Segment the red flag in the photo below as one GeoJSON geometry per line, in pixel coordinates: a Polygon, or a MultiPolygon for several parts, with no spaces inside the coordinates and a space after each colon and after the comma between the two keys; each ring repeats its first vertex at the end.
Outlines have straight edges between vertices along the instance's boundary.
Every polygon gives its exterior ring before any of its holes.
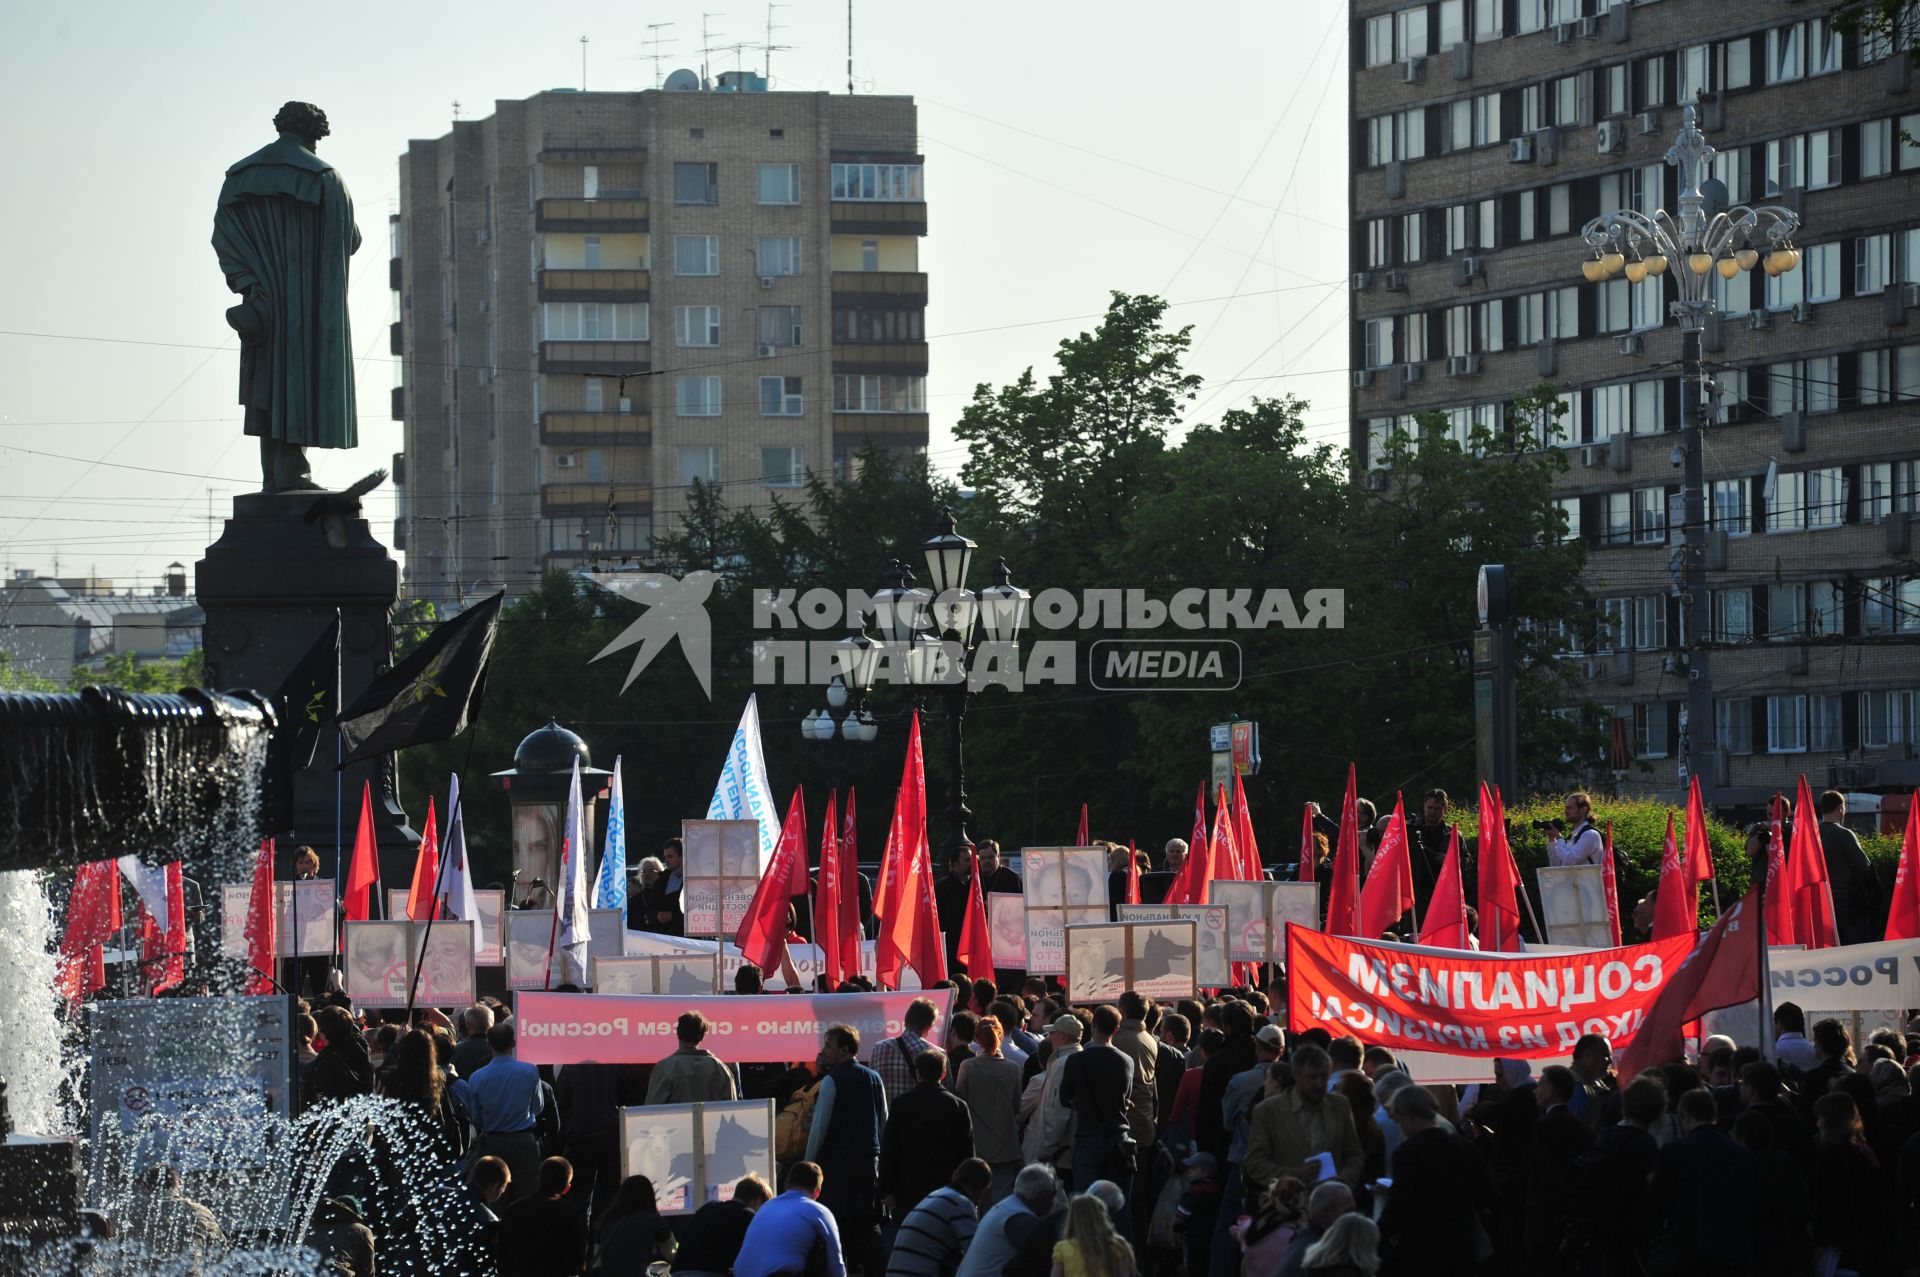
{"type": "Polygon", "coordinates": [[[825,978],[827,992],[835,991],[848,974],[842,965],[840,936],[841,918],[839,901],[843,890],[840,882],[837,828],[837,792],[830,791],[823,826],[819,873],[814,904],[814,940],[821,950],[821,971],[825,978]]]}
{"type": "Polygon", "coordinates": [[[187,939],[181,863],[176,861],[164,867],[167,896],[167,928],[162,930],[157,919],[148,914],[143,900],[139,906],[143,964],[148,992],[150,997],[184,980],[184,963],[187,939]]]}
{"type": "Polygon", "coordinates": [[[1139,855],[1133,841],[1130,838],[1128,853],[1128,873],[1127,877],[1126,904],[1141,904],[1139,876],[1139,855]]]}
{"type": "Polygon", "coordinates": [[[1617,948],[1621,943],[1620,913],[1615,862],[1614,858],[1611,820],[1606,824],[1603,869],[1603,880],[1610,931],[1610,944],[1617,948]]]}
{"type": "Polygon", "coordinates": [[[1333,879],[1328,895],[1328,908],[1325,923],[1325,932],[1336,935],[1355,935],[1359,924],[1360,867],[1357,797],[1357,770],[1350,762],[1334,864],[1333,879]]]}
{"type": "Polygon", "coordinates": [[[1818,817],[1806,778],[1803,774],[1798,781],[1791,846],[1786,865],[1787,892],[1792,902],[1796,942],[1815,949],[1838,945],[1837,929],[1826,863],[1818,832],[1818,817]]]}
{"type": "Polygon", "coordinates": [[[277,956],[275,881],[273,876],[274,844],[272,838],[262,841],[256,858],[244,931],[250,971],[243,993],[252,995],[273,993],[276,985],[272,977],[277,956]]]}
{"type": "Polygon", "coordinates": [[[1164,903],[1181,904],[1204,903],[1204,877],[1210,865],[1210,847],[1205,821],[1205,781],[1197,789],[1194,826],[1190,836],[1187,858],[1173,880],[1164,899],[1164,903]],[[1194,894],[1196,880],[1201,882],[1202,895],[1198,898],[1194,894]]]}
{"type": "Polygon", "coordinates": [[[1397,793],[1395,807],[1359,897],[1359,933],[1370,939],[1376,938],[1395,925],[1415,904],[1407,833],[1402,796],[1397,793]]]}
{"type": "Polygon", "coordinates": [[[1710,842],[1699,781],[1697,775],[1691,778],[1686,814],[1686,864],[1694,883],[1703,882],[1715,878],[1710,842]]]}
{"type": "Polygon", "coordinates": [[[742,917],[735,941],[744,958],[766,971],[777,971],[786,952],[793,863],[798,860],[805,865],[805,823],[803,791],[796,786],[773,858],[757,884],[752,900],[742,917]]]}
{"type": "Polygon", "coordinates": [[[1460,864],[1461,850],[1458,829],[1450,829],[1449,847],[1418,936],[1418,944],[1464,950],[1469,948],[1470,931],[1464,892],[1464,883],[1460,864]]]}
{"type": "Polygon", "coordinates": [[[857,854],[856,789],[851,785],[842,825],[839,849],[840,859],[840,920],[841,968],[848,978],[861,974],[864,932],[861,914],[860,883],[857,854]]]}
{"type": "Polygon", "coordinates": [[[933,902],[931,862],[927,836],[923,752],[917,711],[912,719],[906,757],[882,864],[882,883],[876,897],[875,913],[880,922],[876,953],[878,982],[885,987],[898,987],[904,965],[911,965],[925,986],[946,978],[945,947],[933,902]]]}
{"type": "MultiPolygon", "coordinates": [[[[805,838],[806,826],[803,818],[799,827],[796,839],[796,853],[790,862],[787,891],[788,899],[807,896],[810,888],[810,869],[809,856],[805,838]]],[[[801,789],[797,787],[793,803],[804,811],[804,801],[801,789]]]]}
{"type": "Polygon", "coordinates": [[[1317,851],[1312,804],[1304,804],[1297,880],[1301,882],[1315,881],[1317,872],[1317,851]]]}
{"type": "Polygon", "coordinates": [[[1887,940],[1920,938],[1920,875],[1915,872],[1920,863],[1920,788],[1911,795],[1885,936],[1887,940]]]}
{"type": "Polygon", "coordinates": [[[1793,901],[1785,876],[1786,856],[1783,828],[1785,799],[1783,794],[1776,793],[1771,805],[1768,842],[1768,854],[1765,905],[1765,923],[1771,945],[1788,945],[1797,943],[1793,901]]]}
{"type": "Polygon", "coordinates": [[[1088,807],[1085,802],[1081,803],[1075,846],[1083,847],[1089,845],[1088,807]]]}
{"type": "Polygon", "coordinates": [[[1689,865],[1684,862],[1675,839],[1673,815],[1669,810],[1666,835],[1658,880],[1652,935],[1652,939],[1657,940],[1697,933],[1697,880],[1692,877],[1689,865]]]}
{"type": "Polygon", "coordinates": [[[1519,952],[1522,948],[1520,936],[1520,912],[1517,895],[1519,875],[1506,834],[1503,803],[1497,788],[1482,782],[1480,786],[1477,882],[1481,924],[1480,931],[1482,947],[1486,951],[1519,952]]]}
{"type": "MultiPolygon", "coordinates": [[[[1242,866],[1235,846],[1234,831],[1225,786],[1221,785],[1217,788],[1215,817],[1209,846],[1210,864],[1208,880],[1239,880],[1242,875],[1242,866]]],[[[1197,903],[1204,902],[1204,896],[1197,903]]]]}
{"type": "Polygon", "coordinates": [[[1243,867],[1241,877],[1256,881],[1264,878],[1264,870],[1256,842],[1241,774],[1236,770],[1234,777],[1234,790],[1233,801],[1234,819],[1233,832],[1235,845],[1240,855],[1243,867]]]}
{"type": "Polygon", "coordinates": [[[85,995],[106,987],[103,946],[122,925],[119,897],[120,871],[115,860],[88,862],[77,867],[62,939],[55,988],[72,1003],[78,1004],[85,995]]]}
{"type": "Polygon", "coordinates": [[[370,787],[370,781],[363,784],[363,799],[358,829],[344,887],[344,919],[350,921],[365,921],[370,919],[370,894],[378,877],[370,787]]]}
{"type": "Polygon", "coordinates": [[[1756,933],[1760,911],[1754,893],[1750,893],[1720,917],[1661,990],[1642,1022],[1618,1057],[1617,1068],[1622,1086],[1646,1069],[1681,1057],[1684,1048],[1683,1026],[1715,1010],[1750,1001],[1765,993],[1760,987],[1760,949],[1765,939],[1756,933]]]}
{"type": "Polygon", "coordinates": [[[418,850],[407,903],[407,917],[417,921],[425,921],[434,917],[437,906],[436,891],[439,874],[439,860],[434,799],[430,794],[429,805],[420,846],[418,850]]]}
{"type": "Polygon", "coordinates": [[[993,979],[995,968],[977,852],[971,856],[972,874],[969,895],[957,947],[957,956],[969,979],[993,979]]]}

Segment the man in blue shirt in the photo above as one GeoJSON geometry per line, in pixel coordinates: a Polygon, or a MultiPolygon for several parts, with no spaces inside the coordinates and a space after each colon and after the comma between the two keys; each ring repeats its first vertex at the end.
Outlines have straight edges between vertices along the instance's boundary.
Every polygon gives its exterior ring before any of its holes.
{"type": "Polygon", "coordinates": [[[504,1160],[511,1173],[509,1201],[531,1194],[537,1182],[541,1155],[537,1129],[544,1113],[551,1104],[551,1091],[539,1076],[537,1067],[515,1060],[516,1028],[510,1019],[489,1029],[486,1037],[492,1053],[491,1061],[476,1071],[468,1082],[470,1115],[475,1131],[474,1159],[488,1154],[504,1160]]]}
{"type": "Polygon", "coordinates": [[[733,1268],[734,1277],[800,1277],[811,1272],[825,1273],[829,1277],[845,1277],[846,1269],[838,1230],[832,1215],[816,1200],[822,1184],[822,1169],[811,1161],[801,1161],[788,1170],[784,1193],[758,1208],[748,1229],[733,1268]],[[808,1261],[818,1250],[824,1261],[815,1267],[808,1261]]]}

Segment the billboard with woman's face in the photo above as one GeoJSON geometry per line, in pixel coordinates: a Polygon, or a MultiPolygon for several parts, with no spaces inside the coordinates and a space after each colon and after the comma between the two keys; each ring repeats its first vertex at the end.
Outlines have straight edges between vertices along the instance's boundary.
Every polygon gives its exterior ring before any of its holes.
{"type": "Polygon", "coordinates": [[[515,908],[532,908],[550,905],[558,888],[563,841],[561,804],[556,803],[516,804],[512,808],[514,886],[512,899],[515,908]],[[546,890],[535,884],[536,879],[546,890]]]}

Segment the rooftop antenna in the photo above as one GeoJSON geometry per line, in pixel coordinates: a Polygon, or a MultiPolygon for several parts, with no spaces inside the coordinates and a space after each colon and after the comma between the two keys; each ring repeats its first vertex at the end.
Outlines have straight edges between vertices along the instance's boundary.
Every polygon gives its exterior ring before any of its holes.
{"type": "Polygon", "coordinates": [[[582,68],[581,83],[581,91],[585,92],[587,88],[587,47],[589,43],[589,36],[583,35],[578,39],[581,46],[581,64],[582,68]]]}
{"type": "Polygon", "coordinates": [[[215,511],[214,502],[216,495],[224,496],[227,490],[208,487],[205,491],[207,500],[207,516],[209,545],[215,539],[215,511]]]}
{"type": "Polygon", "coordinates": [[[847,90],[850,96],[854,91],[853,60],[853,0],[847,0],[847,56],[846,60],[847,78],[847,90]]]}
{"type": "Polygon", "coordinates": [[[655,75],[655,88],[660,89],[662,81],[661,70],[663,55],[663,45],[672,41],[663,41],[659,33],[664,28],[676,25],[671,22],[646,24],[649,35],[643,40],[643,49],[651,45],[651,53],[642,56],[650,57],[654,65],[655,75]]]}
{"type": "Polygon", "coordinates": [[[789,6],[781,4],[769,3],[767,7],[766,33],[763,54],[764,65],[763,72],[770,84],[772,80],[771,55],[773,51],[788,51],[792,47],[776,45],[773,41],[773,32],[785,28],[784,24],[776,24],[773,19],[775,11],[789,6]]]}
{"type": "Polygon", "coordinates": [[[702,12],[701,85],[703,90],[710,88],[711,82],[709,61],[711,55],[719,46],[714,45],[713,36],[717,34],[709,29],[708,20],[712,17],[725,15],[717,12],[702,12]]]}
{"type": "Polygon", "coordinates": [[[451,103],[452,117],[456,122],[460,117],[461,104],[458,99],[454,99],[451,103]]]}

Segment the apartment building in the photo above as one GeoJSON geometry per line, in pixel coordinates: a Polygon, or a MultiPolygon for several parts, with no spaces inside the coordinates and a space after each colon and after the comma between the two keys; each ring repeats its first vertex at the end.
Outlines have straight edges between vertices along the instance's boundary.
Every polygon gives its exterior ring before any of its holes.
{"type": "Polygon", "coordinates": [[[404,452],[393,463],[400,499],[394,546],[407,552],[406,591],[450,602],[499,588],[528,590],[547,569],[645,558],[656,536],[677,527],[695,481],[715,485],[731,505],[796,497],[809,474],[839,474],[864,444],[924,452],[928,431],[924,315],[928,284],[918,259],[927,221],[915,106],[910,98],[765,91],[764,79],[736,71],[709,85],[681,71],[661,91],[544,92],[410,145],[401,159],[399,210],[392,219],[393,353],[404,358],[392,414],[405,424],[404,452]]]}
{"type": "Polygon", "coordinates": [[[1920,146],[1920,100],[1905,53],[1837,33],[1820,5],[1659,0],[1607,5],[1591,0],[1356,0],[1352,36],[1352,447],[1370,482],[1385,485],[1380,444],[1426,410],[1444,413],[1445,430],[1464,444],[1477,424],[1496,427],[1511,396],[1543,380],[1557,384],[1567,407],[1559,437],[1530,444],[1566,448],[1569,465],[1556,494],[1568,531],[1589,545],[1586,590],[1602,623],[1597,640],[1569,645],[1588,698],[1606,707],[1626,790],[1677,792],[1686,681],[1681,599],[1680,338],[1668,280],[1585,282],[1583,225],[1612,209],[1678,209],[1676,171],[1663,160],[1689,103],[1717,154],[1712,167],[1731,204],[1783,204],[1801,216],[1798,270],[1715,277],[1719,312],[1703,338],[1712,391],[1705,444],[1715,757],[1711,786],[1720,806],[1753,806],[1804,771],[1815,784],[1888,791],[1920,782],[1915,746],[1920,691],[1920,146]]]}

